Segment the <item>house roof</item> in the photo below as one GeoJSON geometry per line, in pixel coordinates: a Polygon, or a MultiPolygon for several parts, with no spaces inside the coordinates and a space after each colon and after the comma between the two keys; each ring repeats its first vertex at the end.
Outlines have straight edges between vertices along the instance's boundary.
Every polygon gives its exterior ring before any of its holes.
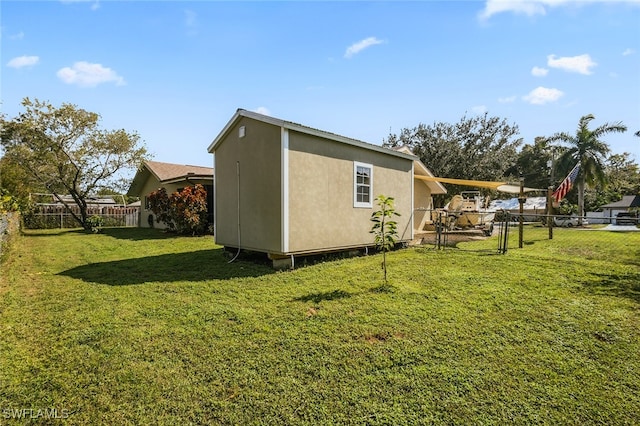
{"type": "Polygon", "coordinates": [[[610,208],[614,209],[619,208],[617,209],[623,208],[623,209],[635,207],[640,207],[640,195],[624,195],[622,200],[601,206],[603,208],[610,208]]]}
{"type": "Polygon", "coordinates": [[[213,179],[214,171],[213,167],[208,167],[189,165],[183,165],[153,161],[145,161],[144,164],[149,170],[159,181],[164,183],[168,181],[186,178],[196,176],[199,178],[209,178],[213,179]]]}
{"type": "Polygon", "coordinates": [[[311,135],[354,146],[386,154],[411,160],[418,158],[412,154],[396,151],[366,142],[325,131],[313,128],[296,123],[249,111],[242,109],[238,109],[232,118],[208,147],[208,152],[212,153],[216,150],[217,146],[226,136],[237,121],[243,117],[249,118],[274,125],[283,128],[311,135]]]}
{"type": "Polygon", "coordinates": [[[214,175],[214,169],[210,167],[177,164],[152,161],[145,161],[137,172],[127,193],[129,195],[135,195],[139,193],[142,187],[150,176],[155,177],[161,184],[173,183],[189,179],[200,180],[209,180],[213,181],[214,175]]]}

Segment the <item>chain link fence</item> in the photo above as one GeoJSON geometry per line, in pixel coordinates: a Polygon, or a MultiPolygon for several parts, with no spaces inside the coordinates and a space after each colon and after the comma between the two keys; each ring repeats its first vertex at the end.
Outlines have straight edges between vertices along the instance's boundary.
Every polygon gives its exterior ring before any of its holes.
{"type": "Polygon", "coordinates": [[[542,239],[552,240],[557,233],[588,243],[591,234],[587,231],[631,232],[640,231],[640,221],[636,213],[622,214],[612,217],[595,216],[591,215],[580,217],[573,215],[548,215],[538,212],[526,212],[521,215],[517,212],[506,210],[497,210],[493,212],[448,212],[441,210],[415,209],[414,214],[414,244],[437,250],[441,250],[453,248],[462,250],[487,251],[502,253],[542,239]]]}
{"type": "Polygon", "coordinates": [[[18,220],[19,214],[15,212],[6,212],[4,213],[0,213],[0,256],[2,255],[3,249],[11,235],[18,232],[18,220]]]}

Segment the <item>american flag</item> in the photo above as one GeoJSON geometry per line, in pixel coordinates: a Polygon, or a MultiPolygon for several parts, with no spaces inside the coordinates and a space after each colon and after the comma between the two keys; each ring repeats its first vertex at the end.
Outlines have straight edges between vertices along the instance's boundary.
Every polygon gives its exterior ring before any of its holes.
{"type": "Polygon", "coordinates": [[[579,172],[580,167],[580,163],[578,162],[559,186],[552,195],[556,202],[560,202],[571,189],[576,179],[579,172]]]}

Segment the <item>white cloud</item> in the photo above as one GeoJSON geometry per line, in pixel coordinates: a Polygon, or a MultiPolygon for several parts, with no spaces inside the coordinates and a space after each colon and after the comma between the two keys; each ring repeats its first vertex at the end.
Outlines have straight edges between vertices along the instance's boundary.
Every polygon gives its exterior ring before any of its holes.
{"type": "Polygon", "coordinates": [[[553,88],[538,87],[533,90],[527,95],[522,99],[532,104],[538,105],[542,105],[551,102],[555,102],[565,94],[563,92],[557,89],[553,88]]]}
{"type": "Polygon", "coordinates": [[[197,15],[194,11],[190,10],[185,10],[184,13],[185,16],[184,23],[187,29],[187,34],[191,36],[196,35],[197,33],[197,15]]]}
{"type": "Polygon", "coordinates": [[[479,105],[472,107],[472,111],[476,114],[483,114],[488,111],[488,108],[484,105],[479,105]]]}
{"type": "Polygon", "coordinates": [[[627,56],[631,55],[635,53],[635,50],[630,48],[628,48],[624,50],[622,54],[623,56],[627,56]]]}
{"type": "Polygon", "coordinates": [[[10,60],[6,65],[13,68],[17,68],[30,67],[36,65],[39,61],[39,56],[28,56],[24,56],[16,57],[10,60]]]}
{"type": "Polygon", "coordinates": [[[82,3],[91,2],[91,10],[97,10],[100,6],[99,0],[60,0],[61,4],[65,4],[82,3]]]}
{"type": "MultiPolygon", "coordinates": [[[[486,0],[484,9],[477,16],[482,20],[486,20],[494,15],[505,12],[511,12],[517,14],[522,14],[528,16],[545,15],[550,8],[564,6],[578,7],[590,3],[605,3],[605,0],[586,0],[579,2],[575,0],[486,0]]],[[[606,0],[606,3],[633,3],[640,4],[640,0],[606,0]]]]}
{"type": "Polygon", "coordinates": [[[548,69],[543,68],[535,66],[534,66],[531,71],[531,73],[533,76],[540,77],[546,76],[548,73],[548,69]]]}
{"type": "Polygon", "coordinates": [[[13,40],[22,40],[24,37],[24,32],[20,31],[20,32],[9,36],[10,39],[13,40]]]}
{"type": "Polygon", "coordinates": [[[56,74],[64,83],[77,85],[81,87],[94,87],[103,83],[113,82],[117,85],[125,85],[123,77],[119,76],[115,71],[100,64],[94,64],[83,61],[73,63],[73,66],[60,69],[56,74]]]}
{"type": "Polygon", "coordinates": [[[265,107],[262,106],[255,109],[254,112],[264,115],[271,116],[271,114],[270,110],[265,107]]]}
{"type": "Polygon", "coordinates": [[[369,37],[353,44],[347,48],[344,57],[346,58],[350,58],[363,50],[374,45],[381,44],[384,42],[374,37],[369,37]]]}
{"type": "Polygon", "coordinates": [[[580,56],[568,57],[561,57],[557,58],[556,55],[548,55],[547,66],[554,68],[558,68],[570,72],[575,72],[586,75],[592,74],[591,68],[597,66],[597,63],[592,60],[589,54],[578,55],[580,56]]]}
{"type": "Polygon", "coordinates": [[[513,103],[518,98],[515,96],[511,96],[507,97],[503,97],[498,99],[498,102],[501,103],[513,103]]]}
{"type": "Polygon", "coordinates": [[[547,13],[543,2],[535,1],[505,0],[486,0],[485,7],[479,15],[479,19],[486,20],[496,14],[506,12],[513,12],[517,14],[524,14],[528,16],[539,15],[543,15],[547,13]]]}

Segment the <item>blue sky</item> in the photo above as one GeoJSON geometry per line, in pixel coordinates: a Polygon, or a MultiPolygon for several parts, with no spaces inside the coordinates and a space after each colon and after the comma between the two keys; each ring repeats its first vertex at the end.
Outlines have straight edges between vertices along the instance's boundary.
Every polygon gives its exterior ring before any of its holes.
{"type": "Polygon", "coordinates": [[[525,144],[560,131],[574,133],[580,116],[594,114],[593,126],[622,121],[630,131],[605,138],[615,153],[629,152],[640,163],[640,139],[632,135],[640,129],[640,1],[598,1],[532,0],[371,2],[361,1],[327,2],[306,1],[260,2],[176,1],[2,1],[1,6],[1,110],[11,118],[22,110],[20,103],[25,96],[49,101],[55,105],[67,102],[101,115],[103,128],[137,131],[157,161],[202,165],[213,164],[206,148],[239,107],[376,144],[404,128],[441,121],[454,123],[464,117],[488,112],[518,125],[525,144]]]}

